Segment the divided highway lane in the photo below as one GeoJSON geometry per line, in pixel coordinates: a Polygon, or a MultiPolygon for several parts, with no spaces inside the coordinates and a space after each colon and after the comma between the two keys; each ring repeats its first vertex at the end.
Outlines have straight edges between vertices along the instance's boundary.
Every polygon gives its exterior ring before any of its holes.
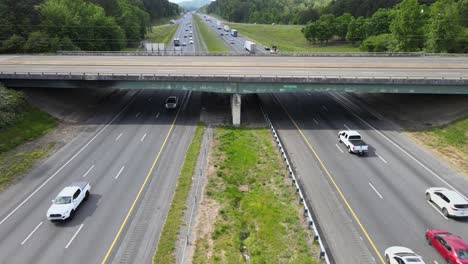
{"type": "MultiPolygon", "coordinates": [[[[66,259],[67,263],[99,263],[108,250],[154,161],[163,144],[176,116],[176,112],[163,109],[164,100],[169,95],[170,91],[142,91],[111,124],[95,135],[93,141],[83,141],[75,145],[86,146],[78,155],[74,156],[74,152],[60,154],[65,155],[70,162],[57,165],[46,162],[38,169],[41,173],[42,182],[55,173],[58,165],[65,167],[43,186],[35,184],[30,186],[26,183],[22,183],[25,187],[23,192],[17,189],[18,193],[13,196],[7,194],[9,200],[5,200],[4,193],[0,194],[2,205],[0,212],[0,255],[10,263],[60,263],[66,259]],[[74,219],[63,223],[51,223],[46,219],[45,214],[50,202],[64,186],[75,180],[84,180],[91,181],[92,189],[90,199],[79,208],[74,219]],[[38,191],[29,199],[25,199],[36,190],[38,191]],[[16,207],[15,213],[10,214],[16,207]]],[[[168,178],[172,180],[160,181],[161,185],[157,185],[153,191],[163,193],[158,203],[169,199],[182,163],[170,163],[157,165],[148,179],[160,178],[168,178]],[[162,171],[170,171],[172,174],[161,174],[162,171]]],[[[181,139],[190,138],[194,125],[178,128],[181,139]]],[[[174,148],[186,149],[188,140],[178,140],[170,144],[174,148]]],[[[118,240],[108,260],[112,260],[121,242],[118,240]]],[[[161,216],[167,212],[167,207],[160,207],[161,216]]],[[[163,224],[163,218],[154,224],[159,226],[163,224]]],[[[199,119],[193,118],[188,121],[193,124],[199,119]]],[[[179,151],[174,154],[184,156],[184,151],[179,151]]],[[[161,159],[167,155],[165,150],[161,153],[161,159]]],[[[56,159],[55,154],[50,160],[56,159]]],[[[184,93],[177,93],[182,97],[184,93]]]]}
{"type": "MultiPolygon", "coordinates": [[[[337,99],[343,100],[342,95],[330,94],[277,94],[277,99],[285,108],[302,132],[305,138],[312,146],[351,207],[362,225],[362,230],[354,217],[349,216],[377,261],[380,262],[384,250],[389,246],[398,245],[409,247],[423,256],[428,263],[445,263],[435,251],[425,243],[424,232],[427,228],[443,228],[468,239],[468,223],[464,220],[452,220],[444,218],[441,214],[425,201],[424,190],[429,187],[436,186],[450,187],[431,172],[439,176],[450,175],[448,183],[466,196],[468,187],[467,181],[432,156],[421,151],[402,136],[392,130],[390,126],[362,109],[360,110],[358,116],[376,128],[385,128],[380,133],[374,130],[342,106],[337,99]],[[369,156],[361,157],[350,155],[342,145],[338,143],[337,132],[348,128],[359,130],[371,149],[369,156]],[[410,153],[411,157],[394,145],[394,142],[410,153]],[[390,142],[381,135],[389,134],[390,142]],[[413,159],[423,162],[424,167],[413,159]],[[366,232],[371,239],[366,239],[366,232]]],[[[306,151],[288,147],[288,145],[297,145],[297,142],[291,142],[284,128],[294,130],[296,128],[287,115],[275,115],[271,116],[273,122],[283,127],[282,133],[287,149],[295,154],[302,153],[311,160],[315,159],[310,149],[306,151]]],[[[296,169],[302,174],[303,181],[309,181],[307,174],[314,170],[302,165],[296,169]]],[[[267,105],[274,103],[270,100],[263,100],[267,105]]],[[[321,176],[327,178],[327,173],[321,176]]]]}
{"type": "Polygon", "coordinates": [[[196,26],[193,20],[192,15],[187,15],[180,19],[179,20],[179,25],[168,47],[169,50],[179,49],[183,52],[187,52],[192,53],[201,51],[200,42],[195,31],[196,30],[196,26]],[[180,41],[180,46],[176,47],[175,48],[173,40],[178,37],[180,41]],[[189,44],[190,38],[189,31],[192,31],[193,44],[189,44]],[[183,44],[184,43],[187,45],[183,46],[183,44]]]}

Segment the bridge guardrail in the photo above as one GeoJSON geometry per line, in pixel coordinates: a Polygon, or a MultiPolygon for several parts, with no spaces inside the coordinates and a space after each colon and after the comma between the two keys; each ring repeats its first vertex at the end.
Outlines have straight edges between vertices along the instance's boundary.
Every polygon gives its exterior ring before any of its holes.
{"type": "Polygon", "coordinates": [[[268,82],[287,81],[291,83],[318,83],[325,80],[331,83],[341,83],[340,80],[345,80],[348,82],[354,80],[373,80],[377,84],[381,81],[395,81],[397,85],[399,81],[419,81],[436,82],[430,84],[436,84],[441,81],[447,81],[439,84],[464,85],[468,85],[468,77],[445,77],[409,76],[357,76],[335,75],[273,75],[241,74],[159,74],[155,73],[151,74],[139,73],[105,73],[67,72],[0,72],[0,79],[24,79],[73,80],[123,80],[160,81],[169,80],[173,81],[177,78],[191,79],[191,81],[196,81],[201,78],[216,78],[220,81],[233,81],[242,82],[243,79],[248,79],[247,82],[268,82]]]}
{"type": "Polygon", "coordinates": [[[289,156],[284,148],[280,138],[267,114],[260,104],[260,108],[269,128],[270,128],[271,132],[274,137],[275,141],[280,152],[281,156],[286,164],[286,167],[289,173],[289,177],[291,180],[291,184],[295,186],[296,190],[296,194],[298,194],[299,198],[299,203],[303,205],[303,214],[306,218],[308,222],[308,228],[314,231],[314,241],[318,241],[320,249],[319,258],[324,260],[326,264],[331,264],[330,259],[333,259],[329,251],[325,245],[326,243],[322,237],[319,230],[320,229],[314,216],[312,212],[307,204],[307,200],[297,179],[293,170],[288,156],[289,156]]]}
{"type": "Polygon", "coordinates": [[[143,51],[128,52],[116,51],[58,51],[56,55],[79,56],[265,56],[288,57],[423,57],[427,56],[462,57],[468,57],[468,54],[464,53],[435,53],[413,52],[346,52],[340,53],[336,52],[309,52],[311,53],[303,52],[282,52],[274,54],[266,53],[262,54],[258,53],[252,54],[248,52],[194,52],[170,50],[164,50],[162,51],[147,52],[143,51]]]}

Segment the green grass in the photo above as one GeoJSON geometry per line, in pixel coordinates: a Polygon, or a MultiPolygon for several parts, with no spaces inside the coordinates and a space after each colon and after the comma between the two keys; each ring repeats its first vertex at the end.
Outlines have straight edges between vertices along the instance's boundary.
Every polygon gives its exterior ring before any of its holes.
{"type": "Polygon", "coordinates": [[[180,227],[183,223],[182,218],[186,208],[185,203],[187,198],[195,168],[204,130],[204,124],[198,124],[195,133],[194,137],[188,149],[182,169],[178,179],[177,185],[167,217],[165,221],[163,229],[160,236],[156,252],[153,257],[153,263],[175,263],[175,257],[174,252],[175,248],[175,244],[180,227]]]}
{"type": "Polygon", "coordinates": [[[441,146],[446,145],[451,146],[462,152],[468,157],[468,117],[458,121],[444,127],[440,128],[435,128],[425,132],[426,134],[431,136],[435,140],[431,143],[437,146],[441,146]]]}
{"type": "Polygon", "coordinates": [[[414,136],[419,142],[426,145],[445,159],[454,165],[454,167],[467,177],[468,177],[468,116],[460,120],[443,127],[430,129],[423,131],[416,131],[410,132],[410,135],[414,136]]]}
{"type": "Polygon", "coordinates": [[[170,23],[170,20],[175,20],[181,17],[179,15],[175,15],[177,16],[166,17],[158,19],[152,21],[152,25],[157,26],[166,25],[170,23]]]}
{"type": "Polygon", "coordinates": [[[170,25],[166,26],[157,26],[153,27],[151,32],[147,33],[147,37],[151,43],[165,43],[167,46],[170,43],[177,29],[178,25],[170,25]]]}
{"type": "Polygon", "coordinates": [[[199,17],[195,15],[194,18],[197,24],[197,27],[201,34],[203,39],[205,42],[207,46],[209,52],[229,52],[229,50],[224,44],[220,38],[204,23],[203,23],[199,17]]]}
{"type": "Polygon", "coordinates": [[[252,24],[230,23],[226,24],[235,29],[242,35],[264,46],[270,46],[274,45],[278,46],[281,52],[359,52],[359,48],[348,45],[335,45],[323,46],[310,44],[304,37],[301,30],[304,26],[296,25],[260,25],[252,24]]]}
{"type": "Polygon", "coordinates": [[[29,106],[19,115],[17,120],[12,124],[0,130],[0,153],[10,150],[19,145],[26,142],[33,140],[42,136],[47,133],[57,125],[57,121],[51,116],[46,113],[39,110],[33,107],[29,106]]]}
{"type": "Polygon", "coordinates": [[[25,152],[13,153],[0,153],[0,191],[4,190],[6,186],[13,182],[18,176],[22,175],[28,171],[34,164],[37,160],[45,156],[52,149],[54,145],[52,144],[47,146],[43,146],[30,151],[25,152]]]}
{"type": "Polygon", "coordinates": [[[20,152],[13,150],[18,146],[26,142],[31,141],[40,137],[47,133],[57,125],[57,120],[46,113],[29,105],[26,101],[23,94],[14,90],[6,88],[0,85],[0,190],[2,190],[18,176],[22,175],[33,165],[35,161],[48,153],[52,146],[46,146],[32,147],[28,150],[20,152]]]}
{"type": "Polygon", "coordinates": [[[312,256],[312,252],[318,247],[309,242],[311,235],[302,224],[298,202],[292,187],[284,178],[286,171],[275,147],[271,135],[267,129],[243,129],[227,127],[216,128],[215,134],[214,149],[211,156],[216,172],[209,177],[206,191],[207,197],[219,203],[220,207],[211,236],[212,244],[205,238],[199,239],[195,247],[194,263],[245,263],[243,254],[248,254],[251,263],[319,263],[312,256]]]}

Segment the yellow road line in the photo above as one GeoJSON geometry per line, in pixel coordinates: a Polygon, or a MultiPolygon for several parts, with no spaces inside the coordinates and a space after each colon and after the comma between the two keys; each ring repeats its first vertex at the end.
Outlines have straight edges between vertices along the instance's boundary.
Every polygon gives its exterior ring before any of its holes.
{"type": "Polygon", "coordinates": [[[172,123],[169,131],[156,157],[153,162],[151,167],[138,193],[127,214],[116,235],[114,239],[102,261],[101,264],[105,264],[107,261],[110,255],[126,224],[135,207],[135,206],[139,199],[141,195],[143,190],[147,183],[162,152],[174,127],[176,121],[179,115],[181,108],[180,106],[175,117],[172,123]]]}
{"type": "Polygon", "coordinates": [[[377,255],[383,264],[386,264],[382,256],[376,247],[373,241],[364,227],[352,208],[339,187],[338,186],[319,156],[305,136],[302,131],[289,113],[281,102],[277,100],[294,125],[301,135],[301,136],[315,156],[324,170],[330,180],[339,194],[359,226],[377,255]]]}

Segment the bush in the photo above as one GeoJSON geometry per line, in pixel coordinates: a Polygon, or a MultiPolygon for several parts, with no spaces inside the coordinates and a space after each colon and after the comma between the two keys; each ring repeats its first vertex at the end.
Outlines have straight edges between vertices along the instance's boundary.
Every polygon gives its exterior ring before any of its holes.
{"type": "Polygon", "coordinates": [[[3,42],[1,48],[1,52],[10,53],[18,53],[23,51],[24,39],[24,38],[18,35],[14,34],[8,39],[4,41],[3,42]]]}
{"type": "Polygon", "coordinates": [[[392,34],[380,34],[382,35],[368,37],[361,43],[360,48],[361,51],[374,52],[387,52],[392,50],[392,45],[393,39],[391,35],[392,34]]]}

